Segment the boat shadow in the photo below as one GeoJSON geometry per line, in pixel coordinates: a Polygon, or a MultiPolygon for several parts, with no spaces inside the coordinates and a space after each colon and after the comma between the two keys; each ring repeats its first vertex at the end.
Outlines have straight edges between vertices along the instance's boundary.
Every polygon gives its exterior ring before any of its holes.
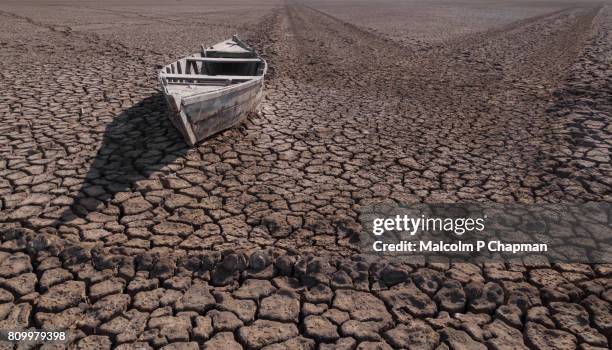
{"type": "Polygon", "coordinates": [[[83,223],[82,219],[88,217],[87,221],[104,223],[103,219],[90,217],[94,213],[103,218],[105,215],[114,216],[119,208],[108,205],[118,193],[138,190],[137,183],[142,180],[159,178],[161,172],[172,172],[175,160],[185,155],[189,148],[178,131],[173,127],[167,115],[169,111],[163,94],[157,93],[144,99],[117,115],[105,128],[102,143],[78,189],[70,188],[70,196],[74,199],[70,205],[60,213],[56,214],[53,226],[58,227],[65,224],[71,226],[83,223]]]}

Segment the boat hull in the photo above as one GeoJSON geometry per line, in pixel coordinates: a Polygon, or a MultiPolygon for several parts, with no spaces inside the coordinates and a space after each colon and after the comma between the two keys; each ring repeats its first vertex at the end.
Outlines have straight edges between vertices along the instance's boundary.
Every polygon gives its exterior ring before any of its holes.
{"type": "Polygon", "coordinates": [[[258,81],[243,87],[239,86],[237,90],[217,97],[184,105],[185,114],[195,136],[197,142],[243,122],[249,114],[256,111],[262,99],[263,93],[263,79],[258,79],[258,81]]]}
{"type": "Polygon", "coordinates": [[[178,102],[173,95],[166,95],[167,102],[171,106],[170,117],[173,124],[181,133],[188,144],[192,146],[201,141],[213,135],[242,123],[250,113],[256,112],[263,96],[263,76],[261,78],[241,84],[211,96],[204,94],[200,96],[194,96],[178,102]]]}

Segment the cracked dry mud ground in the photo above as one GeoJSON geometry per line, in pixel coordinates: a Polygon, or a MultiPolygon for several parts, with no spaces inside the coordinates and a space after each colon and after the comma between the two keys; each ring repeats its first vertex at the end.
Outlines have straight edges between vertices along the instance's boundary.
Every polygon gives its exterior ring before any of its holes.
{"type": "MultiPolygon", "coordinates": [[[[541,261],[486,264],[398,264],[359,256],[354,240],[359,209],[370,203],[484,201],[528,203],[610,201],[612,6],[598,3],[551,3],[520,15],[497,24],[493,15],[465,33],[421,31],[414,38],[384,14],[368,18],[368,8],[346,12],[342,20],[332,16],[347,3],[322,9],[291,2],[213,4],[206,12],[200,4],[178,2],[173,6],[149,5],[86,6],[74,3],[45,7],[7,5],[0,6],[1,85],[0,114],[0,329],[70,329],[69,348],[176,349],[450,349],[584,349],[607,348],[612,341],[612,265],[552,264],[541,261]],[[267,58],[271,67],[261,114],[189,150],[166,118],[167,110],[155,78],[155,67],[235,32],[240,33],[267,58]]],[[[411,5],[433,14],[440,9],[417,2],[411,5]]],[[[65,345],[48,343],[42,348],[61,348],[65,345]]]]}

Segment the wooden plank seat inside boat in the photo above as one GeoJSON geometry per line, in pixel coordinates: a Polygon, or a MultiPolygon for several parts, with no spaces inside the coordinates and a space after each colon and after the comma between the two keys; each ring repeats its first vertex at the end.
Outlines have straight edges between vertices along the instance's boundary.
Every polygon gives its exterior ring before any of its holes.
{"type": "Polygon", "coordinates": [[[236,58],[214,57],[199,57],[194,55],[187,57],[172,64],[166,67],[164,74],[169,77],[175,75],[184,75],[215,76],[255,76],[261,74],[264,64],[260,58],[236,58]]]}
{"type": "Polygon", "coordinates": [[[261,59],[257,58],[225,58],[221,57],[217,58],[213,57],[187,57],[186,59],[187,61],[208,62],[231,63],[242,63],[257,62],[261,62],[261,59]]]}
{"type": "Polygon", "coordinates": [[[183,74],[162,74],[162,79],[166,79],[167,88],[170,93],[179,94],[185,97],[194,94],[208,93],[239,83],[245,82],[258,77],[256,76],[233,76],[219,75],[183,74]]]}
{"type": "Polygon", "coordinates": [[[195,94],[199,94],[212,92],[223,88],[229,85],[219,84],[206,84],[186,83],[182,83],[184,84],[168,85],[168,91],[173,94],[179,94],[183,95],[188,96],[195,94]]]}
{"type": "Polygon", "coordinates": [[[227,75],[215,75],[193,74],[161,74],[162,79],[166,79],[169,85],[183,84],[194,85],[210,85],[225,86],[234,83],[249,81],[258,77],[259,76],[249,76],[227,75]]]}

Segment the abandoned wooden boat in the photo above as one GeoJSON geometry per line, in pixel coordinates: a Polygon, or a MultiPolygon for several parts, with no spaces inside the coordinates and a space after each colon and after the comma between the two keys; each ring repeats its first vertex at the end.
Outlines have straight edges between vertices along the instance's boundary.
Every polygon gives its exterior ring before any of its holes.
{"type": "Polygon", "coordinates": [[[174,125],[183,135],[188,144],[192,145],[212,135],[242,122],[248,114],[257,108],[262,98],[264,76],[267,69],[267,63],[251,48],[234,35],[232,38],[207,48],[202,47],[202,51],[180,59],[163,67],[158,76],[171,111],[170,119],[174,125]]]}

